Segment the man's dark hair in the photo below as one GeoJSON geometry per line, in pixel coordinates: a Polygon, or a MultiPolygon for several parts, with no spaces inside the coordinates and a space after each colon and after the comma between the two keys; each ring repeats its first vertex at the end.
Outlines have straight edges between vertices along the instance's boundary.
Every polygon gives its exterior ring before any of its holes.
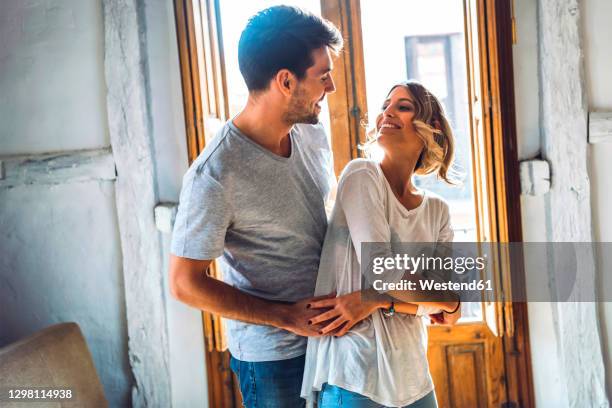
{"type": "Polygon", "coordinates": [[[338,29],[330,22],[320,17],[298,8],[283,5],[266,8],[250,18],[240,37],[238,54],[240,70],[250,92],[265,90],[268,86],[271,79],[282,69],[287,69],[296,75],[299,80],[303,79],[308,68],[313,65],[312,50],[327,46],[337,53],[342,47],[343,41],[338,29]]]}

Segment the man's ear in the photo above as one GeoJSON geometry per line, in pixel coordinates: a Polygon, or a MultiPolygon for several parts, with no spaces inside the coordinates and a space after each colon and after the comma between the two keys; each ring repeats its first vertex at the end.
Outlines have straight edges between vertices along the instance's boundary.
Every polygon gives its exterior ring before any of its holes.
{"type": "Polygon", "coordinates": [[[296,81],[295,76],[288,69],[282,69],[278,71],[275,77],[275,81],[278,88],[285,96],[290,96],[293,92],[295,87],[296,81]]]}

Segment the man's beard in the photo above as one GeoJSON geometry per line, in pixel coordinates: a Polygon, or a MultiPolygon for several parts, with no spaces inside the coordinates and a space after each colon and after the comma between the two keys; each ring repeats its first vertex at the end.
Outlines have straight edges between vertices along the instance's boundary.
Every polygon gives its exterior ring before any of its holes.
{"type": "Polygon", "coordinates": [[[295,93],[289,102],[289,105],[287,110],[283,116],[283,120],[287,123],[292,124],[300,123],[313,124],[319,123],[318,114],[311,110],[309,110],[309,102],[306,97],[304,92],[301,88],[297,88],[295,93]]]}

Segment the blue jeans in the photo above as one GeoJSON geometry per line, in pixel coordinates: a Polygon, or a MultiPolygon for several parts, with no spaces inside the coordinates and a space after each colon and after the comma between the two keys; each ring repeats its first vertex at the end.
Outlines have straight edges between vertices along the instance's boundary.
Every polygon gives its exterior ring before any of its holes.
{"type": "Polygon", "coordinates": [[[300,397],[301,387],[305,362],[305,355],[295,358],[277,361],[249,362],[238,360],[231,356],[230,361],[230,367],[237,377],[239,382],[244,406],[248,408],[296,408],[305,407],[305,400],[300,397]]]}
{"type": "MultiPolygon", "coordinates": [[[[325,383],[319,395],[318,408],[336,408],[340,407],[345,408],[383,408],[384,406],[379,404],[364,396],[344,389],[336,386],[325,383]]],[[[436,408],[438,407],[434,392],[432,391],[424,397],[403,408],[436,408]]]]}

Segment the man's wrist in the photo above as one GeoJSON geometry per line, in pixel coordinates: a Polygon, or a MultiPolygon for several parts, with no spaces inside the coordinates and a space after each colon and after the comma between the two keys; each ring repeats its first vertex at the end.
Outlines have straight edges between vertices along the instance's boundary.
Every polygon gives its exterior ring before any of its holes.
{"type": "Polygon", "coordinates": [[[286,330],[292,326],[292,316],[290,312],[290,305],[286,304],[273,304],[270,311],[270,323],[272,326],[280,328],[286,330]]]}

